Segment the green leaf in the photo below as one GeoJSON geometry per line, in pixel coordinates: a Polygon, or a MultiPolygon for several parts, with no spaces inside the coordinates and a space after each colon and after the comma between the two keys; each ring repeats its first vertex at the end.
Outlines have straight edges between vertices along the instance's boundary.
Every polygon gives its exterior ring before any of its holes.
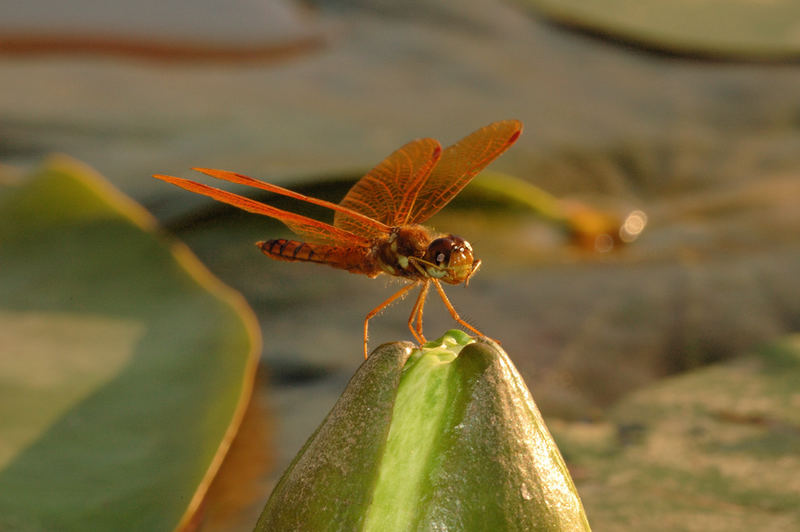
{"type": "Polygon", "coordinates": [[[411,530],[432,529],[455,530],[589,530],[588,522],[565,465],[523,381],[505,353],[494,342],[476,342],[462,331],[453,331],[413,352],[407,343],[381,345],[361,367],[327,418],[300,452],[275,489],[262,514],[256,530],[411,530]]]}
{"type": "Polygon", "coordinates": [[[584,473],[581,488],[585,505],[597,529],[619,531],[725,530],[733,532],[759,530],[800,530],[800,391],[800,335],[793,335],[748,355],[668,379],[639,391],[624,399],[613,411],[614,425],[578,423],[556,429],[562,447],[584,473]]]}
{"type": "Polygon", "coordinates": [[[751,0],[706,0],[701,2],[690,0],[525,0],[549,17],[562,24],[650,48],[671,53],[765,60],[795,58],[800,54],[800,41],[796,30],[800,7],[796,2],[755,2],[751,0]]]}
{"type": "Polygon", "coordinates": [[[0,439],[0,530],[172,530],[187,523],[194,514],[233,437],[251,390],[259,341],[254,320],[242,298],[213,278],[183,246],[174,244],[154,233],[155,223],[146,212],[113,189],[90,170],[67,158],[59,158],[17,185],[0,187],[0,439]]]}

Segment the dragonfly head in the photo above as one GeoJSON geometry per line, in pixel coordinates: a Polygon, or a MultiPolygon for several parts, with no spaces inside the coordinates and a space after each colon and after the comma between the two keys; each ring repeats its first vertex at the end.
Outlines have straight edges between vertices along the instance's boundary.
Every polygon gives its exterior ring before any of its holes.
{"type": "Polygon", "coordinates": [[[475,272],[480,264],[480,260],[474,258],[472,247],[466,240],[454,235],[448,235],[432,240],[428,246],[424,258],[424,262],[427,274],[450,284],[457,284],[468,281],[475,272]]]}

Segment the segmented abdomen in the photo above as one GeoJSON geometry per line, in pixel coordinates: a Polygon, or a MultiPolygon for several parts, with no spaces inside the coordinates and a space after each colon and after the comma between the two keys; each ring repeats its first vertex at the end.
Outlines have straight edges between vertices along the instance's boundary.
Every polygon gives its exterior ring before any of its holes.
{"type": "Polygon", "coordinates": [[[265,255],[277,260],[311,262],[326,264],[335,268],[347,270],[351,272],[365,274],[374,278],[380,271],[372,257],[371,248],[361,247],[342,247],[329,245],[309,243],[284,239],[276,239],[256,243],[265,255]]]}

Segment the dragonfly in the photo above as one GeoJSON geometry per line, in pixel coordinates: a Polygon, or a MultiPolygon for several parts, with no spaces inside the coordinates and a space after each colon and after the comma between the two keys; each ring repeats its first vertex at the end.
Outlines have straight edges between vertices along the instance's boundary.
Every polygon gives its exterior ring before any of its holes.
{"type": "Polygon", "coordinates": [[[363,354],[368,357],[368,327],[371,319],[416,288],[420,289],[408,320],[408,328],[420,345],[427,343],[423,331],[423,310],[431,284],[435,288],[453,319],[460,325],[482,337],[486,336],[463,319],[446,296],[441,283],[466,285],[482,263],[466,240],[453,234],[441,234],[421,225],[451,201],[477,174],[514,144],[522,132],[522,123],[516,119],[490,123],[443,150],[438,140],[430,138],[412,140],[392,153],[354,184],[338,205],[234,172],[205,168],[192,168],[213,178],[260,189],[333,210],[333,224],[327,223],[191,180],[157,173],[154,177],[246,211],[278,219],[303,240],[280,238],[257,242],[257,247],[270,258],[283,261],[318,263],[374,278],[384,273],[407,281],[405,285],[367,314],[363,324],[363,354]]]}

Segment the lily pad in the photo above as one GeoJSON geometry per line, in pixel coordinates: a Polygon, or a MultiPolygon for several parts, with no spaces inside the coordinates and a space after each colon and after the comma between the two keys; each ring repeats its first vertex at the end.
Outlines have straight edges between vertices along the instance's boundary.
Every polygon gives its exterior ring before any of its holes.
{"type": "Polygon", "coordinates": [[[800,7],[796,2],[754,2],[750,0],[708,0],[701,2],[690,0],[603,0],[599,1],[571,0],[527,0],[553,20],[564,25],[617,40],[668,53],[752,59],[772,59],[797,58],[800,54],[800,33],[798,23],[800,7]]]}
{"type": "Polygon", "coordinates": [[[251,391],[260,342],[254,318],[240,296],[211,276],[188,250],[155,234],[155,223],[147,213],[81,164],[59,157],[27,179],[0,189],[0,389],[0,530],[171,530],[186,524],[195,513],[234,436],[251,391]]]}
{"type": "Polygon", "coordinates": [[[797,408],[800,403],[800,336],[795,335],[735,360],[701,369],[663,382],[633,394],[615,408],[609,424],[573,424],[555,429],[557,439],[579,473],[577,481],[588,514],[597,530],[695,530],[702,531],[797,530],[800,526],[800,416],[797,408]]]}

